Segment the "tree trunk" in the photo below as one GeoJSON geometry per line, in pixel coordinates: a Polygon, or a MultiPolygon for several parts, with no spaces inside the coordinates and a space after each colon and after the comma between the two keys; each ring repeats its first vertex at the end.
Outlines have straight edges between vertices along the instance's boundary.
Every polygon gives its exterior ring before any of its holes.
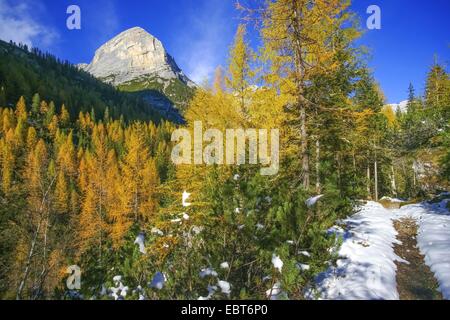
{"type": "Polygon", "coordinates": [[[41,222],[39,222],[39,223],[35,231],[35,232],[30,248],[27,258],[27,260],[23,274],[22,278],[19,285],[16,296],[16,300],[20,300],[22,295],[23,290],[28,277],[30,271],[31,261],[34,254],[34,252],[37,241],[41,226],[41,222]]]}
{"type": "Polygon", "coordinates": [[[353,170],[353,179],[352,188],[353,192],[355,192],[357,187],[357,180],[358,182],[357,175],[357,168],[356,159],[355,150],[352,150],[352,154],[353,170]]]}
{"type": "Polygon", "coordinates": [[[343,196],[342,179],[342,172],[341,168],[342,168],[341,162],[341,158],[338,152],[335,156],[337,175],[337,187],[339,191],[341,196],[343,196]]]}
{"type": "Polygon", "coordinates": [[[318,138],[316,141],[316,162],[315,166],[316,176],[316,193],[319,194],[321,193],[321,189],[320,172],[320,141],[318,138]]]}
{"type": "Polygon", "coordinates": [[[395,166],[391,165],[391,182],[392,192],[394,196],[397,196],[397,189],[395,177],[395,172],[394,167],[395,166]]]}
{"type": "Polygon", "coordinates": [[[48,195],[56,179],[56,174],[52,180],[47,189],[43,195],[38,212],[40,217],[39,222],[36,228],[27,258],[27,260],[23,274],[22,279],[17,290],[16,299],[20,301],[24,287],[29,275],[31,263],[34,254],[40,231],[43,221],[43,217],[45,214],[44,210],[48,195]]]}
{"type": "Polygon", "coordinates": [[[300,150],[300,155],[302,163],[302,180],[304,189],[309,189],[310,185],[310,169],[309,165],[308,142],[307,119],[307,110],[306,110],[308,103],[304,96],[304,78],[305,74],[304,70],[305,68],[303,56],[302,39],[301,40],[302,30],[302,13],[303,8],[302,4],[299,4],[297,0],[292,0],[292,11],[293,9],[292,24],[294,33],[293,38],[295,58],[294,60],[295,68],[295,80],[297,92],[296,91],[297,99],[297,107],[299,110],[301,143],[300,150]]]}
{"type": "Polygon", "coordinates": [[[309,165],[308,142],[308,136],[306,124],[306,105],[302,104],[300,113],[301,129],[300,128],[301,134],[301,152],[302,166],[303,182],[303,186],[305,190],[309,189],[310,185],[310,169],[309,165]]]}
{"type": "Polygon", "coordinates": [[[378,167],[377,156],[375,152],[374,172],[374,187],[375,197],[375,201],[377,201],[379,200],[378,185],[378,167]]]}
{"type": "Polygon", "coordinates": [[[372,199],[372,191],[370,189],[370,163],[371,162],[367,161],[367,182],[366,180],[367,195],[368,199],[372,199]]]}
{"type": "Polygon", "coordinates": [[[38,299],[41,294],[43,290],[43,287],[47,273],[47,245],[48,239],[49,219],[49,215],[47,212],[47,215],[44,221],[44,225],[43,244],[43,248],[42,269],[40,274],[38,277],[38,282],[35,289],[34,299],[38,299]]]}

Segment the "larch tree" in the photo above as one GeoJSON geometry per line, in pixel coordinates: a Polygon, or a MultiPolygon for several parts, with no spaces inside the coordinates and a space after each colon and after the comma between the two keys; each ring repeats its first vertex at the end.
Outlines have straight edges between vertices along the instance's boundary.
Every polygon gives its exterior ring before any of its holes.
{"type": "Polygon", "coordinates": [[[227,77],[225,79],[226,85],[238,99],[241,111],[242,113],[247,113],[246,106],[250,88],[249,88],[253,74],[250,65],[252,58],[252,53],[250,48],[245,39],[246,33],[246,26],[242,24],[238,26],[233,46],[231,47],[229,60],[228,73],[227,77]]]}
{"type": "Polygon", "coordinates": [[[55,105],[53,101],[52,101],[48,104],[47,109],[44,115],[44,125],[47,127],[49,127],[54,119],[54,117],[56,114],[56,109],[55,105]]]}
{"type": "Polygon", "coordinates": [[[9,195],[13,185],[15,164],[16,166],[15,138],[13,130],[9,129],[5,136],[0,139],[1,157],[1,171],[2,185],[2,189],[5,195],[9,195]]]}
{"type": "Polygon", "coordinates": [[[444,115],[443,113],[450,114],[450,79],[444,68],[440,64],[435,63],[429,72],[427,77],[425,91],[425,104],[427,108],[431,108],[435,114],[444,115]]]}
{"type": "Polygon", "coordinates": [[[110,163],[116,159],[109,155],[108,140],[104,124],[100,124],[94,127],[92,138],[92,151],[85,151],[84,160],[80,164],[86,172],[81,174],[82,178],[81,182],[84,184],[82,188],[83,195],[78,231],[80,243],[80,253],[84,253],[91,248],[96,248],[98,260],[101,265],[108,233],[107,218],[107,207],[110,194],[109,190],[114,187],[113,181],[108,181],[108,171],[113,169],[113,166],[117,163],[110,163]]]}
{"type": "Polygon", "coordinates": [[[31,113],[34,117],[35,116],[39,113],[40,105],[41,101],[40,96],[37,92],[36,94],[34,94],[32,98],[31,113]]]}
{"type": "Polygon", "coordinates": [[[27,116],[28,116],[25,98],[22,96],[21,96],[16,106],[15,114],[18,121],[22,121],[26,122],[27,120],[27,116]]]}
{"type": "Polygon", "coordinates": [[[71,131],[66,135],[61,135],[62,142],[58,150],[56,158],[57,164],[60,170],[67,176],[72,179],[75,179],[77,172],[77,165],[76,152],[75,147],[73,143],[73,132],[71,131]]]}
{"type": "Polygon", "coordinates": [[[121,247],[127,234],[131,227],[133,222],[130,212],[130,204],[129,206],[130,193],[120,174],[119,167],[114,150],[109,150],[107,158],[107,166],[108,170],[106,173],[105,180],[109,182],[106,191],[106,204],[105,202],[106,221],[108,225],[108,235],[111,239],[113,248],[117,249],[121,247]]]}
{"type": "Polygon", "coordinates": [[[46,101],[42,100],[40,103],[39,110],[40,114],[44,116],[46,115],[49,109],[49,106],[46,101]]]}
{"type": "Polygon", "coordinates": [[[21,299],[22,295],[31,272],[37,272],[31,268],[42,268],[41,277],[45,275],[47,269],[46,260],[48,249],[48,236],[51,225],[50,220],[51,216],[51,202],[52,190],[56,178],[49,168],[50,163],[46,146],[44,141],[40,139],[32,152],[28,154],[23,175],[27,188],[27,218],[23,229],[32,229],[32,235],[27,243],[28,249],[28,253],[20,274],[20,279],[17,289],[17,299],[21,299]],[[41,261],[36,264],[32,262],[36,259],[36,251],[40,249],[40,255],[41,261]]]}
{"type": "Polygon", "coordinates": [[[51,136],[54,137],[56,134],[59,128],[59,122],[58,117],[57,115],[53,115],[50,122],[48,123],[47,128],[51,136]]]}
{"type": "Polygon", "coordinates": [[[14,113],[11,109],[7,108],[8,109],[4,109],[2,113],[2,124],[1,129],[4,135],[5,134],[12,128],[15,127],[16,120],[14,114],[14,113]]]}
{"type": "Polygon", "coordinates": [[[158,175],[155,162],[151,157],[150,150],[147,145],[145,133],[145,127],[141,124],[135,124],[129,128],[125,134],[125,153],[122,161],[121,168],[124,177],[123,182],[126,186],[127,191],[130,197],[129,202],[130,210],[135,223],[141,224],[148,221],[154,215],[156,206],[156,188],[158,184],[158,175]]]}
{"type": "Polygon", "coordinates": [[[35,128],[33,127],[29,127],[27,133],[26,144],[27,152],[31,152],[36,144],[37,142],[37,133],[35,128]]]}
{"type": "Polygon", "coordinates": [[[60,170],[57,175],[57,177],[54,194],[54,205],[56,212],[61,213],[59,214],[64,214],[68,213],[70,192],[65,174],[62,170],[60,170]]]}
{"type": "Polygon", "coordinates": [[[282,93],[290,96],[293,116],[297,119],[296,125],[300,138],[299,154],[301,161],[301,179],[304,189],[310,189],[310,167],[308,119],[311,115],[311,103],[306,96],[306,90],[315,76],[334,70],[337,66],[332,62],[335,52],[333,46],[333,33],[348,20],[349,16],[346,11],[349,6],[349,1],[339,0],[333,0],[329,1],[319,0],[313,2],[305,0],[279,0],[268,3],[262,15],[262,36],[264,43],[264,57],[271,67],[271,72],[267,78],[268,82],[275,83],[280,89],[282,93]]]}
{"type": "Polygon", "coordinates": [[[65,105],[63,104],[61,108],[60,115],[59,114],[59,119],[60,125],[64,128],[68,127],[70,124],[70,115],[65,105]]]}

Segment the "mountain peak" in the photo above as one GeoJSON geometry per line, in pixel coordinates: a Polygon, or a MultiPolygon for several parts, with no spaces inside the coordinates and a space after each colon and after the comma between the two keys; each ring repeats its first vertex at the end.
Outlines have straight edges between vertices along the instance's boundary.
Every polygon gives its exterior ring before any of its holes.
{"type": "Polygon", "coordinates": [[[132,81],[145,77],[155,77],[168,80],[177,79],[188,85],[193,84],[183,73],[174,60],[166,51],[161,41],[140,27],[134,27],[120,33],[100,47],[96,52],[92,62],[88,65],[79,64],[79,67],[106,82],[117,86],[132,81]]]}
{"type": "Polygon", "coordinates": [[[155,39],[157,40],[154,36],[144,29],[138,26],[136,26],[123,31],[117,35],[112,39],[109,41],[131,38],[135,37],[139,37],[151,39],[155,39]]]}
{"type": "Polygon", "coordinates": [[[137,26],[130,28],[122,32],[123,33],[127,33],[140,32],[144,32],[149,34],[146,30],[141,27],[137,26]]]}

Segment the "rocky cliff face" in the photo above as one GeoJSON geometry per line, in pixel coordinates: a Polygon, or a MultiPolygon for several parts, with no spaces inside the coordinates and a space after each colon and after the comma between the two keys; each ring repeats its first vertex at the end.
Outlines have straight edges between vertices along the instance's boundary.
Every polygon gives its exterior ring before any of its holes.
{"type": "Polygon", "coordinates": [[[96,77],[116,86],[145,77],[155,77],[166,80],[177,79],[189,86],[194,85],[183,73],[174,60],[166,51],[162,43],[156,38],[139,27],[135,27],[121,33],[103,45],[97,50],[91,64],[79,64],[80,68],[90,73],[96,77]]]}
{"type": "Polygon", "coordinates": [[[192,95],[195,85],[180,69],[173,58],[169,55],[160,41],[140,27],[135,27],[121,33],[103,45],[97,50],[91,64],[79,64],[78,67],[105,82],[113,85],[124,91],[131,92],[141,95],[145,100],[165,117],[175,121],[182,121],[179,111],[183,111],[192,95]]]}

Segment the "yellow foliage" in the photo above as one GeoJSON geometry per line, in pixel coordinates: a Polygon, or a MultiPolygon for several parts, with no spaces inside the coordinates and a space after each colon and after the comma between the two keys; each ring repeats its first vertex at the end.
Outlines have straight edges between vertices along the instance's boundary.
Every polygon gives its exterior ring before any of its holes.
{"type": "Polygon", "coordinates": [[[56,136],[56,133],[58,129],[59,125],[59,123],[58,116],[54,115],[52,118],[52,119],[48,125],[47,128],[52,136],[56,136]]]}
{"type": "Polygon", "coordinates": [[[63,127],[68,126],[70,123],[70,115],[67,109],[64,104],[63,104],[61,108],[60,116],[59,117],[59,121],[63,127]]]}
{"type": "Polygon", "coordinates": [[[391,106],[387,105],[382,108],[382,113],[386,118],[388,122],[389,126],[393,127],[396,123],[397,122],[395,113],[394,112],[391,106]]]}
{"type": "Polygon", "coordinates": [[[226,79],[226,85],[238,99],[240,106],[242,112],[246,113],[246,104],[248,101],[249,97],[252,93],[252,88],[249,87],[250,81],[253,74],[250,67],[250,62],[252,57],[252,53],[245,40],[246,30],[245,25],[239,25],[232,48],[231,46],[228,71],[229,75],[226,79]]]}
{"type": "Polygon", "coordinates": [[[61,170],[58,174],[56,183],[55,192],[55,208],[58,213],[67,213],[69,208],[69,193],[68,184],[65,177],[63,172],[61,170]]]}
{"type": "Polygon", "coordinates": [[[3,192],[8,196],[12,188],[13,180],[13,176],[15,165],[15,138],[12,129],[7,132],[5,137],[0,139],[1,157],[1,166],[2,188],[3,192]]]}
{"type": "Polygon", "coordinates": [[[34,127],[29,127],[28,129],[26,143],[27,147],[27,151],[29,152],[33,149],[36,144],[37,140],[37,135],[36,131],[34,127]]]}
{"type": "Polygon", "coordinates": [[[1,128],[3,133],[5,134],[11,129],[14,127],[15,127],[15,118],[13,113],[12,110],[7,108],[8,109],[4,109],[2,113],[2,124],[1,128]]]}
{"type": "Polygon", "coordinates": [[[70,177],[74,177],[77,173],[76,152],[75,147],[73,143],[73,132],[71,131],[67,136],[67,137],[63,135],[62,138],[63,142],[59,148],[56,159],[58,167],[67,175],[70,177]]]}
{"type": "Polygon", "coordinates": [[[159,182],[155,161],[151,158],[149,149],[146,142],[145,137],[146,129],[144,125],[140,124],[136,124],[129,127],[125,134],[125,147],[126,151],[121,164],[121,171],[123,175],[123,179],[122,183],[125,185],[129,198],[127,202],[131,209],[135,222],[142,221],[147,222],[154,213],[156,202],[155,196],[157,187],[159,182]]]}
{"type": "Polygon", "coordinates": [[[27,119],[27,113],[26,104],[25,100],[23,96],[21,96],[16,106],[15,114],[17,119],[19,120],[26,121],[27,119]]]}
{"type": "Polygon", "coordinates": [[[278,84],[283,93],[295,96],[303,92],[298,92],[303,84],[317,75],[326,73],[335,70],[337,66],[335,59],[335,50],[333,37],[339,28],[343,38],[351,40],[360,35],[354,28],[341,28],[344,23],[348,21],[349,15],[346,10],[349,6],[349,1],[337,0],[319,0],[312,2],[301,0],[278,0],[269,3],[263,19],[262,35],[265,45],[262,54],[264,60],[269,63],[272,71],[266,79],[270,83],[278,84]]]}
{"type": "Polygon", "coordinates": [[[47,114],[47,113],[49,109],[49,107],[46,101],[41,101],[40,106],[40,113],[43,114],[47,114]]]}

